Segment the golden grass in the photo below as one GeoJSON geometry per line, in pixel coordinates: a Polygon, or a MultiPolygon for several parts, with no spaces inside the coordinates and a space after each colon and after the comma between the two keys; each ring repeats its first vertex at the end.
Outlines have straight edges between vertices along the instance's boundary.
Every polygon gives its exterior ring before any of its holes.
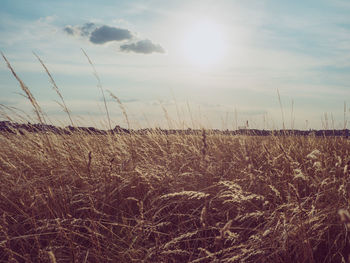
{"type": "MultiPolygon", "coordinates": [[[[350,224],[349,205],[350,176],[348,167],[350,163],[350,141],[344,138],[327,138],[282,136],[259,137],[222,135],[203,130],[202,134],[184,135],[167,135],[151,132],[145,135],[129,134],[88,135],[82,132],[69,135],[61,135],[49,133],[0,134],[0,262],[219,262],[348,262],[350,251],[348,228],[350,224]]],[[[29,90],[16,74],[7,59],[3,56],[8,66],[31,102],[39,121],[44,122],[43,113],[29,90]]],[[[38,57],[58,93],[58,89],[44,64],[38,57]]],[[[126,112],[119,99],[114,97],[120,105],[128,123],[126,112]]],[[[60,96],[65,112],[69,112],[60,96]]]]}
{"type": "Polygon", "coordinates": [[[181,262],[341,262],[348,254],[347,225],[342,223],[338,215],[338,209],[348,209],[350,178],[347,167],[350,162],[349,141],[342,138],[286,137],[252,137],[213,135],[206,135],[206,155],[203,159],[203,138],[199,135],[120,135],[110,136],[77,134],[73,135],[49,135],[53,152],[46,151],[46,139],[40,134],[27,133],[23,136],[0,134],[0,175],[1,179],[0,194],[1,227],[0,261],[50,262],[54,259],[58,262],[181,262]]]}

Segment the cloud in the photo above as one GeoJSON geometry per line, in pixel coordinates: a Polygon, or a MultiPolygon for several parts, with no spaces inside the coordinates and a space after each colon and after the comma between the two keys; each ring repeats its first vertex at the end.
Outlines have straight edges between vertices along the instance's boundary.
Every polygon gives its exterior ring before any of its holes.
{"type": "Polygon", "coordinates": [[[62,30],[69,35],[74,36],[82,37],[84,38],[88,38],[91,43],[98,44],[103,44],[112,41],[116,41],[129,40],[133,38],[132,34],[129,30],[116,27],[111,27],[106,25],[98,26],[94,23],[91,22],[83,24],[82,26],[74,26],[68,25],[62,30]]]}
{"type": "Polygon", "coordinates": [[[68,25],[63,28],[63,31],[67,34],[71,36],[83,38],[88,39],[88,41],[94,44],[99,45],[104,44],[108,42],[118,42],[120,41],[136,39],[136,42],[131,43],[127,43],[120,46],[120,50],[123,52],[132,52],[142,54],[161,53],[165,53],[164,48],[159,44],[154,44],[151,40],[147,39],[141,40],[137,40],[137,38],[130,30],[126,29],[104,25],[99,26],[94,23],[90,22],[84,24],[81,26],[74,26],[68,25]]]}
{"type": "Polygon", "coordinates": [[[81,26],[74,26],[68,25],[63,28],[63,31],[68,34],[74,36],[89,37],[89,36],[97,27],[94,23],[88,22],[90,23],[86,23],[81,26]]]}
{"type": "Polygon", "coordinates": [[[121,45],[120,50],[124,52],[132,52],[146,54],[150,54],[154,52],[159,53],[165,53],[165,51],[162,46],[158,45],[160,44],[155,44],[151,41],[147,39],[143,40],[141,40],[134,43],[121,45]]]}
{"type": "Polygon", "coordinates": [[[86,23],[82,26],[80,27],[81,33],[82,36],[86,36],[90,35],[91,31],[95,29],[96,27],[96,25],[95,24],[90,22],[91,23],[86,23]]]}
{"type": "Polygon", "coordinates": [[[132,33],[128,30],[115,27],[111,27],[104,25],[102,26],[97,28],[93,31],[92,32],[90,36],[90,40],[92,43],[99,44],[103,44],[107,42],[114,41],[119,41],[132,39],[133,37],[132,33]]]}
{"type": "Polygon", "coordinates": [[[74,29],[72,26],[67,26],[63,28],[63,32],[64,30],[67,34],[71,35],[74,35],[75,34],[74,29]]]}

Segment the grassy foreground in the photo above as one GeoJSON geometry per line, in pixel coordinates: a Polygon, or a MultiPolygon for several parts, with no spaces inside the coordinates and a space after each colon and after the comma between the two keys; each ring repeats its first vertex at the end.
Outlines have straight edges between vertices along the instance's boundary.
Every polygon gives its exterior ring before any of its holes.
{"type": "Polygon", "coordinates": [[[349,201],[350,175],[348,169],[350,162],[350,141],[342,138],[288,137],[255,137],[212,135],[161,135],[153,133],[146,135],[88,135],[81,133],[70,135],[31,133],[16,135],[3,133],[0,137],[0,262],[343,262],[347,262],[350,250],[347,230],[349,201]]]}

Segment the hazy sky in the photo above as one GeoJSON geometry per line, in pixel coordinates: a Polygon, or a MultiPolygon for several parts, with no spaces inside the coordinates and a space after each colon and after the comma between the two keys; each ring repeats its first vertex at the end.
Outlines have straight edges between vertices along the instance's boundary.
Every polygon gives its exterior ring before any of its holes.
{"type": "MultiPolygon", "coordinates": [[[[174,1],[146,0],[133,1],[109,0],[94,1],[2,0],[0,12],[0,49],[7,57],[18,74],[30,89],[52,121],[68,125],[68,119],[55,101],[59,101],[42,67],[32,53],[36,52],[45,63],[56,81],[77,123],[84,125],[106,125],[102,98],[90,65],[81,50],[82,47],[92,60],[99,75],[104,90],[109,90],[121,99],[125,106],[134,128],[149,126],[179,127],[198,126],[230,129],[243,125],[248,119],[251,126],[257,128],[282,128],[282,116],[277,93],[279,88],[286,127],[307,128],[321,128],[326,125],[325,112],[331,128],[333,118],[335,128],[343,128],[344,102],[350,103],[350,1],[344,0],[226,0],[178,0],[174,1]],[[166,115],[171,119],[169,124],[166,115]]],[[[29,102],[19,95],[20,88],[2,60],[0,64],[0,103],[30,112],[29,102]]],[[[127,126],[117,103],[106,93],[107,101],[113,125],[127,126]]]]}

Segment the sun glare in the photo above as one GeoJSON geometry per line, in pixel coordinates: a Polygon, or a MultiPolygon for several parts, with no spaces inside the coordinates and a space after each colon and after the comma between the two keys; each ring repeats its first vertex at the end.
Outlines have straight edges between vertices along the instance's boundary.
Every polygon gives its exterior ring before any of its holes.
{"type": "Polygon", "coordinates": [[[191,63],[201,67],[206,67],[217,64],[223,60],[226,50],[226,43],[224,39],[223,29],[217,24],[211,21],[202,21],[194,24],[190,26],[184,38],[183,44],[183,48],[184,54],[187,60],[191,63]]]}

